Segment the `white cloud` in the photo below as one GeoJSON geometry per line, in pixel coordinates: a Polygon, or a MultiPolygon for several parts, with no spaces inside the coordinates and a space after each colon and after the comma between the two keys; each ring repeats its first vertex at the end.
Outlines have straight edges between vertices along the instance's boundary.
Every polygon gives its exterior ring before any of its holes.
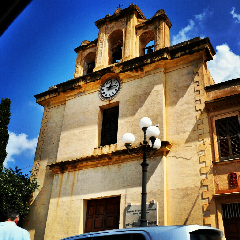
{"type": "Polygon", "coordinates": [[[204,9],[204,11],[202,13],[195,15],[195,18],[200,21],[203,21],[206,17],[207,13],[209,13],[208,9],[204,9]]]}
{"type": "MultiPolygon", "coordinates": [[[[223,44],[216,47],[217,51],[212,61],[211,60],[208,64],[210,72],[215,82],[217,83],[237,78],[240,78],[240,56],[233,53],[227,44],[223,44]]],[[[201,36],[202,39],[200,30],[205,28],[203,24],[207,23],[206,22],[207,18],[213,14],[209,9],[205,9],[202,13],[194,16],[194,20],[189,20],[189,24],[184,28],[180,30],[178,34],[173,37],[172,45],[174,45],[184,41],[186,41],[197,36],[201,36]]],[[[240,14],[235,14],[235,8],[233,8],[231,13],[234,19],[235,17],[240,24],[240,14]]]]}
{"type": "Polygon", "coordinates": [[[238,78],[240,77],[240,56],[235,54],[232,52],[227,44],[223,44],[216,47],[217,51],[215,56],[214,56],[212,61],[208,62],[209,72],[210,70],[211,75],[216,83],[217,83],[233,79],[238,78]]]}
{"type": "Polygon", "coordinates": [[[196,15],[195,16],[196,19],[202,21],[206,15],[206,12],[203,12],[203,13],[196,15]]]}
{"type": "Polygon", "coordinates": [[[187,40],[191,39],[191,37],[192,33],[191,33],[193,29],[195,24],[193,20],[189,20],[189,24],[185,28],[181,29],[177,35],[173,36],[173,39],[172,44],[174,45],[187,40]]]}
{"type": "Polygon", "coordinates": [[[34,156],[37,144],[37,138],[29,139],[28,140],[28,135],[24,134],[26,133],[16,134],[12,132],[9,132],[9,139],[8,144],[6,150],[8,154],[4,162],[4,166],[7,167],[9,161],[10,162],[15,162],[14,157],[14,156],[22,154],[26,154],[32,156],[34,156]]]}
{"type": "Polygon", "coordinates": [[[204,39],[204,35],[199,32],[201,28],[202,29],[203,29],[203,25],[202,24],[204,23],[208,16],[212,15],[212,12],[209,11],[209,9],[203,9],[205,10],[201,13],[194,16],[195,20],[190,19],[189,22],[189,24],[184,28],[179,31],[177,35],[173,36],[172,46],[179,43],[196,37],[199,36],[204,39]]]}
{"type": "Polygon", "coordinates": [[[204,27],[207,23],[208,26],[209,22],[207,21],[208,19],[213,13],[210,9],[206,8],[207,9],[204,9],[202,13],[195,15],[195,20],[196,20],[195,22],[197,26],[197,30],[202,29],[204,29],[204,27]]]}
{"type": "Polygon", "coordinates": [[[233,18],[236,18],[236,22],[239,23],[240,23],[240,14],[235,13],[235,7],[233,7],[231,12],[230,13],[232,14],[233,18]]]}

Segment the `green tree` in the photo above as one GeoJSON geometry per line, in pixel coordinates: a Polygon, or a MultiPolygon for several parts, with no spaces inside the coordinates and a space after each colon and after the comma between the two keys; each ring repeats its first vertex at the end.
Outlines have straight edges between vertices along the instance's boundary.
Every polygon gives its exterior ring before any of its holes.
{"type": "Polygon", "coordinates": [[[38,185],[36,179],[32,179],[26,174],[24,175],[21,170],[16,167],[14,171],[12,168],[7,168],[3,167],[3,163],[7,155],[6,149],[9,137],[8,130],[8,125],[10,121],[10,115],[11,117],[10,108],[11,101],[7,98],[1,100],[0,107],[0,212],[7,209],[14,209],[18,211],[21,217],[20,219],[24,219],[29,212],[31,202],[33,193],[37,189],[38,185]]]}
{"type": "Polygon", "coordinates": [[[10,110],[10,106],[11,102],[9,98],[4,98],[6,99],[2,99],[0,105],[0,171],[2,171],[3,167],[3,163],[7,155],[6,149],[9,137],[8,130],[8,125],[10,121],[10,117],[11,115],[10,110]]]}
{"type": "Polygon", "coordinates": [[[15,170],[14,170],[10,168],[3,168],[3,170],[0,174],[0,210],[1,212],[6,209],[14,209],[18,211],[22,219],[26,217],[29,212],[31,200],[32,200],[32,193],[37,189],[38,185],[36,179],[30,179],[28,175],[26,174],[24,175],[21,171],[21,170],[16,167],[15,170]]]}

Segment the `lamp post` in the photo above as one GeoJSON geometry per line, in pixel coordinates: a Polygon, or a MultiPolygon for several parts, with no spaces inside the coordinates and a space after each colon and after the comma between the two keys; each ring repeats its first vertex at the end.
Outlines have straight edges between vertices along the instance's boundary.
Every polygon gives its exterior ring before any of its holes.
{"type": "MultiPolygon", "coordinates": [[[[140,120],[139,125],[143,131],[144,135],[143,145],[142,143],[141,148],[143,155],[143,160],[141,164],[142,168],[142,192],[141,209],[141,213],[140,226],[143,227],[147,226],[146,210],[147,190],[147,170],[149,163],[148,165],[147,158],[147,153],[151,151],[153,149],[157,150],[161,147],[161,143],[160,139],[157,138],[160,133],[160,129],[156,126],[152,126],[152,122],[149,117],[144,117],[140,120]],[[146,138],[150,138],[149,144],[146,138]]],[[[135,136],[131,133],[125,133],[122,138],[122,140],[129,152],[130,149],[135,140],[135,136]]]]}

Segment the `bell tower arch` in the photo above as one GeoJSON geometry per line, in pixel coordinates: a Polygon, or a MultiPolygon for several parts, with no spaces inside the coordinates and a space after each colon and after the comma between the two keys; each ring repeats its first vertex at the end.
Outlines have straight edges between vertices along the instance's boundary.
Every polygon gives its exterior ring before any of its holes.
{"type": "Polygon", "coordinates": [[[120,62],[122,58],[123,39],[123,30],[118,30],[120,29],[116,30],[115,30],[109,35],[108,40],[108,63],[109,65],[113,63],[120,62]]]}
{"type": "Polygon", "coordinates": [[[166,47],[170,47],[170,29],[172,25],[163,9],[161,9],[151,18],[147,20],[137,5],[132,4],[126,9],[117,8],[113,15],[108,14],[103,18],[95,22],[95,23],[99,30],[98,37],[97,39],[91,42],[86,40],[82,43],[80,47],[76,48],[77,56],[74,78],[94,72],[110,66],[114,64],[120,63],[166,47]],[[153,42],[153,47],[146,45],[151,41],[153,42]]]}

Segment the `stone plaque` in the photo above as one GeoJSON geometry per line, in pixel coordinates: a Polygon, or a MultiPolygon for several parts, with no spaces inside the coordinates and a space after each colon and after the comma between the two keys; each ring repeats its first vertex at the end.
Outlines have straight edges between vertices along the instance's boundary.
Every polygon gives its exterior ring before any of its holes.
{"type": "MultiPolygon", "coordinates": [[[[130,205],[126,207],[126,213],[125,228],[139,227],[140,226],[141,210],[141,205],[130,205]]],[[[158,208],[157,203],[149,203],[151,204],[147,204],[147,208],[146,215],[148,223],[148,226],[157,226],[158,220],[158,208]]]]}

